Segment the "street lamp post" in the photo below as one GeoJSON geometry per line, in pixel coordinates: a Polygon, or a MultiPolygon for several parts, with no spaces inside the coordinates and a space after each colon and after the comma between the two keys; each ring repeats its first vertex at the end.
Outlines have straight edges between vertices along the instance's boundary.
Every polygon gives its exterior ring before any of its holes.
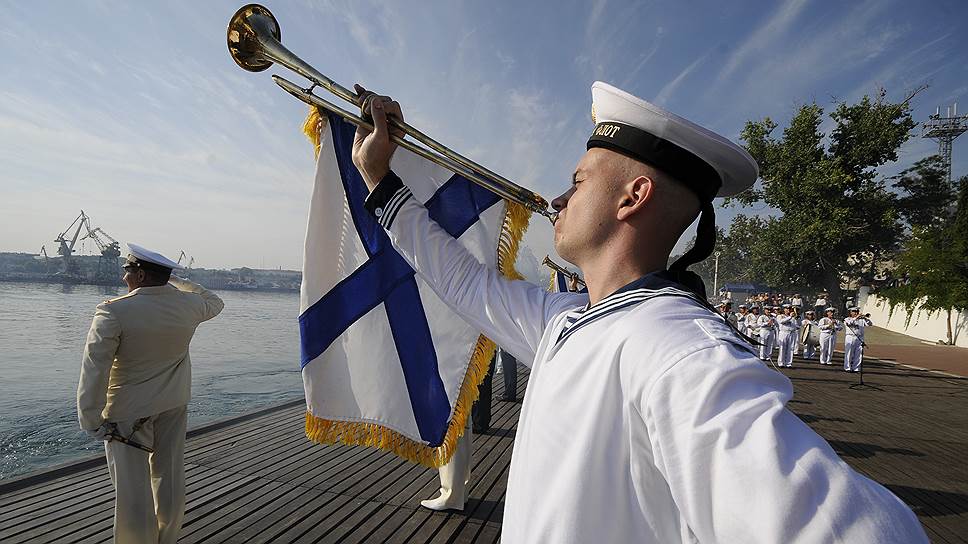
{"type": "Polygon", "coordinates": [[[718,296],[718,264],[720,255],[720,251],[715,251],[714,254],[714,288],[713,292],[718,296]]]}

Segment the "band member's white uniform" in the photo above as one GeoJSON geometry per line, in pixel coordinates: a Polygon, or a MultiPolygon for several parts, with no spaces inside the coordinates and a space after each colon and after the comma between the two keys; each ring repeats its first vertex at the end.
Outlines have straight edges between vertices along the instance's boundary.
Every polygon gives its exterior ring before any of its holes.
{"type": "Polygon", "coordinates": [[[794,334],[793,351],[793,355],[795,356],[799,354],[801,348],[799,335],[802,322],[802,317],[801,308],[791,303],[792,315],[795,325],[796,330],[794,334]]]}
{"type": "Polygon", "coordinates": [[[844,367],[844,371],[859,372],[862,364],[863,355],[864,333],[865,327],[873,325],[870,319],[864,316],[859,316],[859,310],[856,308],[851,308],[849,317],[845,318],[843,322],[845,332],[844,367]]]}
{"type": "Polygon", "coordinates": [[[739,306],[739,312],[735,314],[736,324],[737,330],[744,335],[748,335],[747,316],[749,315],[748,311],[748,306],[744,304],[739,306]]]}
{"type": "MultiPolygon", "coordinates": [[[[191,378],[189,344],[198,325],[220,313],[224,304],[219,297],[197,284],[172,276],[169,284],[136,288],[125,295],[98,305],[86,342],[77,394],[77,409],[81,428],[105,442],[108,469],[116,491],[114,530],[116,544],[175,543],[185,511],[183,456],[191,378]],[[153,454],[109,438],[106,434],[114,429],[125,438],[154,449],[153,454]]],[[[139,268],[167,268],[168,273],[178,265],[169,259],[130,243],[130,253],[125,268],[127,277],[139,268]]]]}
{"type": "Polygon", "coordinates": [[[798,340],[797,333],[799,329],[797,319],[791,315],[789,306],[787,306],[783,308],[784,313],[775,318],[778,330],[778,344],[779,348],[778,361],[778,366],[792,367],[793,353],[793,347],[798,340]]]}
{"type": "Polygon", "coordinates": [[[759,348],[759,358],[764,361],[771,360],[776,338],[776,321],[771,309],[769,306],[764,306],[764,314],[758,317],[757,323],[761,345],[759,348]]]}
{"type": "MultiPolygon", "coordinates": [[[[923,530],[910,509],[881,486],[851,470],[818,435],[784,407],[793,391],[787,378],[759,363],[753,351],[702,298],[674,281],[669,271],[657,270],[631,282],[589,307],[585,294],[551,293],[529,282],[507,280],[485,266],[428,217],[428,213],[391,170],[375,182],[366,206],[386,229],[395,248],[454,311],[532,369],[516,433],[508,479],[502,531],[503,543],[688,542],[926,542],[923,530]],[[779,507],[786,515],[763,516],[779,507]]],[[[633,132],[636,120],[611,125],[612,111],[638,111],[665,126],[691,132],[688,122],[665,112],[660,119],[639,99],[598,82],[593,88],[599,135],[633,132]]],[[[380,141],[375,131],[368,142],[380,141]]]]}
{"type": "Polygon", "coordinates": [[[751,338],[755,340],[759,339],[759,307],[753,306],[750,312],[752,312],[745,315],[746,329],[746,334],[751,338]]]}
{"type": "Polygon", "coordinates": [[[842,329],[842,324],[833,317],[835,311],[832,307],[825,310],[825,317],[821,318],[819,322],[820,332],[820,364],[827,365],[832,364],[832,359],[836,343],[837,331],[842,329]]]}
{"type": "MultiPolygon", "coordinates": [[[[812,311],[808,311],[801,324],[801,331],[806,328],[812,326],[818,326],[817,322],[814,318],[815,313],[812,311]]],[[[815,357],[816,353],[816,349],[814,345],[808,342],[803,345],[805,359],[811,359],[815,357]]]]}

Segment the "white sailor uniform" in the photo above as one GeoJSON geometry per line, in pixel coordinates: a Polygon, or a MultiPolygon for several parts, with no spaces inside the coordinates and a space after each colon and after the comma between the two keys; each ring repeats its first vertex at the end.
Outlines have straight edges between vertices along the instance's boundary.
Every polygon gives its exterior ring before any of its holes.
{"type": "Polygon", "coordinates": [[[826,365],[832,364],[832,359],[836,343],[837,331],[841,330],[842,326],[836,319],[830,318],[825,316],[819,320],[820,334],[820,363],[826,365]]]}
{"type": "Polygon", "coordinates": [[[759,358],[764,361],[771,360],[776,338],[776,321],[774,317],[766,312],[758,318],[757,323],[759,330],[759,336],[761,344],[759,348],[759,358]]]}
{"type": "Polygon", "coordinates": [[[588,308],[586,294],[549,292],[525,281],[510,281],[483,265],[429,218],[426,210],[391,171],[376,187],[366,205],[385,227],[395,248],[453,310],[532,369],[515,438],[505,504],[502,543],[657,542],[926,542],[922,527],[909,508],[882,486],[858,474],[840,460],[828,444],[783,406],[793,395],[788,379],[758,363],[751,347],[731,330],[720,316],[661,273],[648,274],[588,308]],[[783,516],[763,515],[780,510],[783,516]]]}
{"type": "Polygon", "coordinates": [[[736,324],[737,330],[744,335],[748,335],[747,316],[751,314],[743,314],[739,312],[735,314],[736,324]]]}
{"type": "Polygon", "coordinates": [[[745,316],[746,328],[746,335],[755,340],[759,339],[759,315],[755,314],[751,312],[745,316]]]}
{"type": "Polygon", "coordinates": [[[848,317],[843,320],[845,335],[844,362],[844,371],[858,372],[861,368],[863,356],[864,332],[865,327],[872,325],[872,322],[867,318],[863,316],[857,317],[848,317]]]}
{"type": "Polygon", "coordinates": [[[154,449],[152,454],[117,441],[105,441],[108,468],[115,490],[115,543],[176,543],[185,510],[183,455],[191,381],[190,342],[197,326],[221,313],[223,302],[217,295],[192,282],[172,276],[169,285],[140,287],[125,295],[98,305],[86,341],[77,394],[77,410],[81,428],[92,432],[106,423],[113,423],[124,437],[154,449]]]}
{"type": "Polygon", "coordinates": [[[778,330],[778,344],[779,348],[778,363],[779,366],[792,367],[793,353],[794,346],[797,341],[798,322],[796,318],[791,315],[782,314],[776,317],[776,322],[778,330]]]}

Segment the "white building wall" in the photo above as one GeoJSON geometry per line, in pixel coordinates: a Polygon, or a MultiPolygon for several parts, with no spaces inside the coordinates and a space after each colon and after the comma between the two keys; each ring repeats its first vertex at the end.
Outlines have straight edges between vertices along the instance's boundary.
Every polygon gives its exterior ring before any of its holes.
{"type": "MultiPolygon", "coordinates": [[[[876,295],[868,295],[869,287],[860,287],[858,303],[861,309],[861,314],[869,313],[874,325],[931,342],[947,339],[947,312],[937,312],[929,316],[927,312],[916,311],[908,322],[907,313],[904,308],[898,306],[890,317],[890,306],[886,300],[880,298],[876,295]]],[[[955,346],[968,347],[968,314],[952,312],[952,331],[955,338],[955,346]]]]}

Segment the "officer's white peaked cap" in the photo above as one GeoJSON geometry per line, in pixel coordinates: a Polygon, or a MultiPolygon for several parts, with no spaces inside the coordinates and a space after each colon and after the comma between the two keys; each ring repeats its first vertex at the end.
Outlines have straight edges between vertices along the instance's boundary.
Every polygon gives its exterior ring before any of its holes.
{"type": "Polygon", "coordinates": [[[182,269],[184,268],[172,260],[157,252],[149,250],[137,244],[129,243],[127,245],[129,252],[129,261],[133,258],[134,260],[155,265],[160,267],[172,269],[182,269]]]}
{"type": "Polygon", "coordinates": [[[733,196],[751,187],[758,177],[758,165],[748,152],[728,139],[688,120],[606,83],[598,81],[592,85],[593,117],[596,127],[586,147],[604,147],[631,157],[656,167],[692,188],[705,202],[715,197],[733,196]]]}

